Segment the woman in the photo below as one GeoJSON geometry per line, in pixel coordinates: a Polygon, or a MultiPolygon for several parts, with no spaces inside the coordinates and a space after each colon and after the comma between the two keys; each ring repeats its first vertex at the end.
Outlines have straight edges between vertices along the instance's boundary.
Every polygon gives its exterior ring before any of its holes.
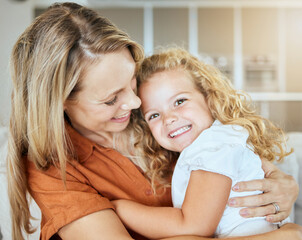
{"type": "MultiPolygon", "coordinates": [[[[148,160],[133,158],[135,140],[132,129],[136,127],[130,120],[131,110],[140,107],[140,100],[136,95],[136,73],[137,65],[143,57],[142,49],[123,32],[118,29],[106,19],[98,16],[95,12],[73,3],[54,4],[31,24],[20,37],[14,47],[11,60],[13,85],[11,122],[10,127],[8,165],[9,196],[12,210],[13,232],[13,239],[22,239],[22,228],[28,233],[33,231],[29,223],[30,215],[27,199],[27,191],[35,199],[42,212],[41,239],[124,239],[144,239],[134,233],[129,234],[115,213],[110,201],[121,198],[131,199],[147,205],[160,206],[171,206],[171,198],[169,189],[157,195],[153,194],[148,176],[148,160]]],[[[271,221],[279,221],[288,216],[292,205],[297,197],[298,187],[293,179],[277,170],[271,165],[264,170],[271,176],[264,181],[249,182],[238,185],[241,190],[261,190],[269,193],[242,199],[233,199],[230,205],[247,207],[257,205],[262,207],[246,209],[246,216],[261,216],[274,213],[275,209],[271,203],[278,202],[280,209],[271,221]]],[[[268,239],[278,239],[276,235],[291,237],[299,232],[300,228],[296,225],[290,225],[264,236],[268,239]]]]}

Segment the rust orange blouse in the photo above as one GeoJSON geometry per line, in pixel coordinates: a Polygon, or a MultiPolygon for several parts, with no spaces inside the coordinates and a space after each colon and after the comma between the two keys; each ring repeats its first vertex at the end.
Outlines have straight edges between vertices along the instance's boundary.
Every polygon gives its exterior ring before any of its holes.
{"type": "MultiPolygon", "coordinates": [[[[107,149],[98,145],[81,135],[71,127],[67,125],[67,129],[75,149],[78,157],[78,161],[74,160],[67,164],[66,169],[66,189],[65,189],[58,169],[53,166],[46,171],[41,171],[37,170],[32,162],[27,160],[28,183],[31,194],[42,211],[41,232],[40,239],[44,240],[51,239],[60,239],[56,233],[64,226],[73,221],[91,213],[105,209],[115,209],[109,200],[124,199],[130,199],[143,204],[155,206],[172,206],[171,200],[170,189],[168,189],[164,195],[153,195],[150,184],[138,167],[132,163],[129,159],[123,156],[118,152],[112,149],[107,149]]],[[[134,233],[129,231],[132,236],[136,239],[146,239],[134,233]]]]}

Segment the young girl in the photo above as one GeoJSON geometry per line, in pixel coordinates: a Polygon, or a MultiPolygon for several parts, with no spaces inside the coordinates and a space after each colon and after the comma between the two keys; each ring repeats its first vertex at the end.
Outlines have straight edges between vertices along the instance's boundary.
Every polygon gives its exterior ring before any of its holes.
{"type": "MultiPolygon", "coordinates": [[[[201,62],[183,49],[170,49],[150,57],[144,60],[138,75],[138,94],[142,101],[141,112],[144,119],[150,130],[146,127],[140,143],[145,146],[145,156],[152,160],[150,173],[153,186],[162,181],[163,177],[174,165],[173,161],[163,162],[166,149],[180,154],[173,173],[172,182],[172,197],[174,208],[168,207],[149,207],[126,200],[119,200],[114,202],[118,214],[126,226],[150,238],[160,238],[186,234],[221,237],[254,235],[270,231],[277,228],[276,224],[269,223],[264,217],[244,218],[239,215],[240,208],[232,208],[227,206],[228,199],[232,197],[251,195],[258,192],[241,193],[230,191],[236,182],[264,178],[264,173],[261,167],[261,158],[265,158],[272,162],[277,157],[280,161],[288,154],[283,150],[284,138],[283,131],[275,126],[269,121],[257,115],[251,109],[245,95],[232,88],[228,80],[216,69],[201,62]]],[[[280,210],[275,202],[275,214],[280,210]]]]}

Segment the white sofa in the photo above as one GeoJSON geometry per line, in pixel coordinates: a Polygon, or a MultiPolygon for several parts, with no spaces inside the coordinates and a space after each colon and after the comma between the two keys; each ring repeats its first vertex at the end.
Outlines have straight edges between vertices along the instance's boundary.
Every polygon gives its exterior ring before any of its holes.
{"type": "Polygon", "coordinates": [[[289,164],[282,164],[282,170],[294,176],[300,187],[300,191],[297,199],[295,204],[294,215],[294,222],[300,225],[302,225],[302,132],[291,132],[287,134],[289,138],[288,142],[288,146],[294,148],[294,154],[292,154],[292,161],[289,163],[293,162],[293,167],[289,164]],[[294,158],[296,158],[296,162],[294,165],[294,158]],[[296,169],[295,168],[295,164],[297,164],[296,169]]]}
{"type": "MultiPolygon", "coordinates": [[[[7,151],[7,128],[0,127],[0,231],[1,229],[0,240],[7,240],[11,240],[11,222],[9,206],[9,202],[7,193],[6,166],[5,160],[7,151]]],[[[30,206],[32,215],[37,219],[31,221],[33,226],[37,228],[37,232],[24,239],[34,240],[38,240],[40,232],[39,226],[41,215],[40,211],[38,207],[33,200],[30,206]]]]}
{"type": "MultiPolygon", "coordinates": [[[[11,229],[9,209],[9,205],[7,193],[6,169],[5,160],[7,150],[7,128],[0,127],[0,228],[2,235],[2,240],[11,240],[11,229]]],[[[284,163],[278,165],[278,167],[287,173],[293,176],[298,181],[300,186],[302,186],[302,174],[299,175],[299,172],[302,173],[302,132],[292,132],[288,133],[289,139],[288,143],[289,147],[293,147],[295,149],[295,153],[289,156],[284,163]]],[[[28,237],[29,240],[35,240],[39,239],[39,221],[41,218],[40,210],[39,209],[34,201],[32,201],[31,206],[31,214],[38,220],[32,221],[33,226],[37,227],[38,230],[35,233],[28,237]]],[[[291,215],[291,220],[301,225],[302,225],[302,191],[300,191],[299,196],[296,202],[295,206],[291,215]]],[[[0,239],[1,240],[1,234],[0,239]]]]}

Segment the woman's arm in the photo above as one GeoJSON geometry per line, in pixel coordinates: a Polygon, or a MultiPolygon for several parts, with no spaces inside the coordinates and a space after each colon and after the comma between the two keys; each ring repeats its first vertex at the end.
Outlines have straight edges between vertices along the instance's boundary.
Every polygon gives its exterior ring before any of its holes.
{"type": "Polygon", "coordinates": [[[231,187],[231,179],[223,175],[215,173],[199,170],[195,171],[192,171],[186,193],[185,199],[181,209],[169,207],[151,207],[125,200],[113,201],[118,215],[126,226],[135,231],[149,238],[157,238],[188,234],[202,236],[212,236],[215,231],[223,213],[228,199],[231,187]]]}
{"type": "MultiPolygon", "coordinates": [[[[275,230],[271,232],[266,233],[257,235],[240,237],[224,238],[219,238],[222,240],[226,239],[235,240],[282,240],[286,239],[297,240],[301,240],[302,238],[302,226],[296,224],[290,223],[284,225],[279,229],[275,230]]],[[[210,238],[194,236],[175,236],[177,237],[165,238],[160,240],[208,240],[212,238],[210,238]]]]}
{"type": "Polygon", "coordinates": [[[128,240],[132,239],[131,237],[118,217],[112,209],[107,209],[97,212],[93,213],[74,221],[60,229],[58,233],[62,239],[67,240],[81,240],[86,239],[93,240],[97,240],[101,239],[106,240],[115,239],[124,240],[128,240]]]}
{"type": "Polygon", "coordinates": [[[265,193],[258,195],[243,197],[239,197],[230,199],[228,205],[234,207],[249,207],[247,208],[239,210],[242,217],[247,217],[266,216],[267,221],[274,222],[278,222],[283,220],[288,217],[291,211],[293,205],[297,198],[299,190],[298,184],[296,182],[293,177],[286,174],[281,171],[274,165],[272,163],[262,159],[262,167],[265,173],[265,179],[261,180],[255,180],[247,182],[241,182],[236,184],[232,189],[239,192],[259,190],[263,191],[265,193]],[[280,206],[280,211],[278,214],[274,214],[275,210],[274,206],[270,203],[276,202],[280,206]],[[253,207],[258,206],[260,207],[253,207]]]}

